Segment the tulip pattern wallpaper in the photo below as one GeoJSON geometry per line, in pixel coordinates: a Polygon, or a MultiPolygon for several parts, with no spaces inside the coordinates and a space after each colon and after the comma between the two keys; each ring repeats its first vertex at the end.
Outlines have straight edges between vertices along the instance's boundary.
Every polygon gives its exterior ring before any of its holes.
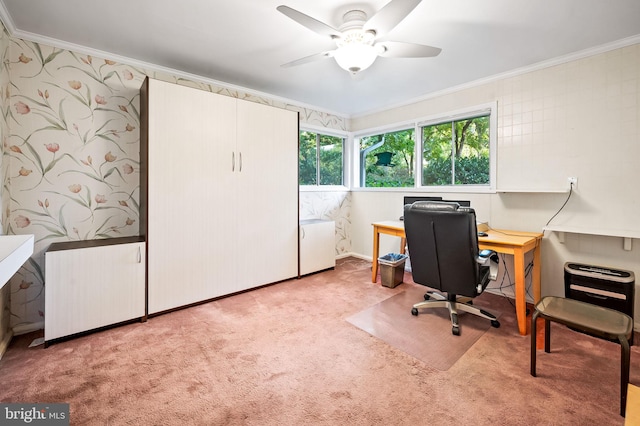
{"type": "MultiPolygon", "coordinates": [[[[0,296],[3,308],[3,333],[10,326],[18,334],[43,327],[45,282],[44,277],[44,253],[52,242],[108,238],[137,235],[139,231],[140,136],[139,88],[146,76],[230,96],[298,111],[302,122],[346,131],[347,122],[345,118],[202,82],[197,82],[58,48],[10,37],[3,26],[0,44],[2,50],[2,67],[0,71],[0,97],[3,114],[0,124],[2,139],[2,225],[4,234],[35,234],[35,253],[13,278],[0,296]]],[[[348,213],[350,198],[347,193],[328,194],[309,193],[301,195],[301,217],[329,217],[337,223],[337,252],[350,251],[348,213]]],[[[178,212],[176,226],[180,226],[181,217],[178,212]]]]}
{"type": "MultiPolygon", "coordinates": [[[[6,112],[9,104],[8,95],[4,90],[10,85],[8,63],[8,51],[10,47],[9,38],[3,27],[0,26],[0,106],[3,115],[0,118],[0,140],[5,140],[8,133],[8,129],[7,116],[6,112]]],[[[11,290],[11,285],[6,285],[0,289],[0,357],[9,343],[11,336],[10,296],[11,290]]],[[[0,144],[0,174],[3,184],[0,193],[0,223],[2,226],[2,234],[6,234],[7,230],[5,225],[7,224],[8,209],[4,208],[9,206],[9,193],[7,188],[9,173],[9,162],[4,153],[4,144],[0,144]]],[[[1,286],[6,283],[0,283],[1,286]]]]}
{"type": "Polygon", "coordinates": [[[336,256],[346,255],[351,252],[351,220],[350,216],[351,206],[351,192],[343,191],[321,192],[300,192],[300,220],[315,219],[334,220],[336,228],[336,256]]]}

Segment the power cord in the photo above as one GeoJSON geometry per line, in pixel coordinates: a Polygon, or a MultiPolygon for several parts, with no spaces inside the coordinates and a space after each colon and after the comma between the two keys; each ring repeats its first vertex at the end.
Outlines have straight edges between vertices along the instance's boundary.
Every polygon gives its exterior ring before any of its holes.
{"type": "Polygon", "coordinates": [[[545,226],[548,226],[553,219],[562,211],[568,202],[572,195],[573,191],[573,185],[574,187],[573,181],[570,185],[570,190],[567,198],[563,204],[560,208],[549,220],[546,224],[545,226]]]}
{"type": "MultiPolygon", "coordinates": [[[[574,182],[570,183],[570,188],[568,196],[562,205],[558,210],[548,221],[545,226],[545,227],[549,225],[552,220],[562,211],[567,204],[571,197],[573,193],[574,182]]],[[[522,234],[515,232],[517,233],[506,232],[492,228],[493,227],[488,227],[488,230],[491,230],[492,232],[499,233],[503,235],[512,236],[531,236],[529,235],[522,234]]]]}
{"type": "Polygon", "coordinates": [[[509,274],[509,270],[508,270],[504,255],[500,254],[499,256],[502,262],[505,271],[502,278],[500,285],[498,289],[502,295],[512,306],[515,310],[515,306],[513,303],[512,299],[505,294],[503,290],[507,288],[512,288],[516,285],[511,281],[509,274]],[[505,286],[505,279],[507,279],[508,284],[505,286]]]}
{"type": "MultiPolygon", "coordinates": [[[[515,283],[511,279],[504,255],[499,254],[499,258],[500,258],[504,268],[505,273],[503,275],[500,284],[497,289],[504,298],[509,302],[511,306],[515,309],[516,307],[511,297],[504,292],[504,289],[513,288],[515,287],[515,283]],[[505,284],[505,280],[506,280],[508,284],[505,284]]],[[[525,268],[525,290],[526,296],[532,298],[530,291],[532,284],[532,277],[531,273],[534,265],[532,261],[527,264],[525,268]],[[528,286],[526,282],[528,276],[529,280],[528,286]]]]}

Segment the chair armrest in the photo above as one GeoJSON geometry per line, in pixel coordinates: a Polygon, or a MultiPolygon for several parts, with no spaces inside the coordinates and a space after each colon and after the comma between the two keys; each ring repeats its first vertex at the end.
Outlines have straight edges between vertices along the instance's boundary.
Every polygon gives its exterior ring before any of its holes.
{"type": "Polygon", "coordinates": [[[499,259],[498,255],[495,251],[491,250],[481,250],[477,258],[476,257],[476,262],[482,266],[487,266],[490,268],[489,277],[490,280],[495,281],[497,278],[499,267],[499,259]]]}

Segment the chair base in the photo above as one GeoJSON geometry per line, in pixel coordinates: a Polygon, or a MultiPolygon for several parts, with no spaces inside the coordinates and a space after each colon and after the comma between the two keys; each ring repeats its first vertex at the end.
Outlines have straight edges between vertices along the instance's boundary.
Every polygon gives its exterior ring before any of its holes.
{"type": "Polygon", "coordinates": [[[452,327],[452,334],[456,335],[460,335],[460,328],[458,320],[458,310],[472,314],[491,321],[491,326],[497,328],[501,326],[496,316],[484,310],[471,305],[472,299],[467,297],[459,297],[454,294],[449,294],[446,296],[436,292],[427,292],[424,297],[425,301],[414,304],[411,311],[412,315],[417,316],[420,308],[447,308],[451,319],[452,327]]]}

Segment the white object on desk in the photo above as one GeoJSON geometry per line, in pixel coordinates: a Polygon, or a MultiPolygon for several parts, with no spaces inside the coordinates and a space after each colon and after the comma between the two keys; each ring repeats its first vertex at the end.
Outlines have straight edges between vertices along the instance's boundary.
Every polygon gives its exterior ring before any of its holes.
{"type": "Polygon", "coordinates": [[[0,290],[29,258],[33,254],[34,246],[34,235],[26,234],[28,235],[6,235],[0,236],[0,290]]]}
{"type": "Polygon", "coordinates": [[[489,230],[490,228],[488,222],[479,222],[478,220],[477,225],[477,232],[485,232],[489,230]]]}

